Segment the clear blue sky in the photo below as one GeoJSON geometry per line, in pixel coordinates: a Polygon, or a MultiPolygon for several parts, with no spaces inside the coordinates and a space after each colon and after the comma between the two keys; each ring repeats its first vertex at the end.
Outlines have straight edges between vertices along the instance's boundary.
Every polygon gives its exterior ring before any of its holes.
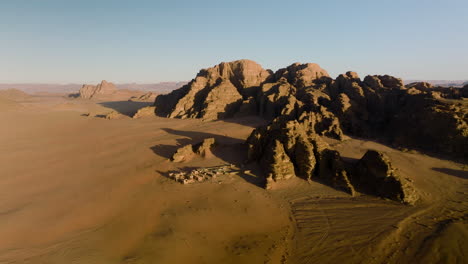
{"type": "Polygon", "coordinates": [[[295,62],[314,62],[319,64],[334,77],[348,70],[357,71],[360,75],[389,73],[406,79],[468,79],[468,0],[371,0],[271,1],[241,0],[193,1],[171,0],[164,1],[114,0],[0,0],[0,82],[90,83],[104,79],[116,82],[137,82],[142,83],[189,80],[202,68],[210,67],[221,62],[245,58],[255,60],[266,68],[275,70],[295,62]]]}

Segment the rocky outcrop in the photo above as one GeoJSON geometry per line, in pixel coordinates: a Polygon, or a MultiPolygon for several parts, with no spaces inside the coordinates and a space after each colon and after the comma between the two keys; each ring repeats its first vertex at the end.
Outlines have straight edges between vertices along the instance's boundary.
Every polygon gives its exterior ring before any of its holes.
{"type": "Polygon", "coordinates": [[[173,155],[171,158],[171,161],[176,162],[182,162],[191,160],[195,154],[193,149],[193,145],[189,144],[179,148],[177,150],[173,155]]]}
{"type": "Polygon", "coordinates": [[[262,168],[265,176],[266,188],[271,188],[276,182],[286,180],[296,176],[306,180],[317,180],[354,196],[358,191],[412,205],[418,198],[414,188],[409,180],[402,178],[392,166],[388,157],[376,151],[369,151],[355,164],[345,162],[341,157],[338,151],[334,150],[317,135],[306,132],[305,125],[295,120],[286,120],[278,118],[274,120],[271,124],[254,130],[247,140],[249,162],[258,162],[262,168]]]}
{"type": "Polygon", "coordinates": [[[126,116],[116,111],[112,111],[106,115],[105,118],[108,119],[121,119],[126,117],[126,116]]]}
{"type": "Polygon", "coordinates": [[[100,84],[96,85],[83,85],[79,91],[79,96],[80,98],[89,99],[96,97],[100,95],[107,95],[114,94],[117,90],[116,86],[112,83],[103,80],[100,84]]]}
{"type": "Polygon", "coordinates": [[[267,179],[271,179],[275,181],[280,180],[288,179],[294,177],[295,175],[294,167],[289,157],[286,153],[284,146],[279,140],[274,140],[269,142],[260,160],[260,164],[263,166],[267,179]]]}
{"type": "Polygon", "coordinates": [[[348,172],[345,169],[345,165],[338,151],[329,149],[326,149],[320,152],[320,157],[319,176],[325,183],[335,188],[343,191],[353,195],[356,193],[355,188],[350,181],[348,172]]]}
{"type": "Polygon", "coordinates": [[[241,60],[227,63],[222,63],[212,68],[201,70],[195,79],[185,86],[166,95],[160,95],[155,99],[156,115],[174,118],[200,118],[211,120],[232,117],[240,108],[244,101],[255,97],[261,84],[271,75],[271,72],[265,70],[255,62],[247,60],[241,60]]]}
{"type": "Polygon", "coordinates": [[[197,155],[201,156],[202,157],[207,157],[212,155],[211,149],[216,145],[216,142],[214,138],[206,138],[201,142],[197,144],[193,145],[192,144],[186,145],[178,149],[177,150],[173,155],[171,159],[171,161],[176,162],[185,162],[190,160],[196,156],[197,155]]]}
{"type": "Polygon", "coordinates": [[[146,107],[140,108],[133,116],[133,118],[138,119],[136,118],[150,117],[154,117],[155,115],[155,107],[153,106],[148,106],[146,107]]]}
{"type": "Polygon", "coordinates": [[[317,135],[307,131],[307,125],[300,123],[296,120],[291,120],[276,118],[270,125],[254,130],[247,140],[248,150],[248,161],[253,162],[258,162],[263,169],[268,187],[275,182],[289,179],[296,176],[306,180],[317,179],[349,193],[354,195],[354,189],[349,183],[348,177],[338,153],[329,149],[328,144],[321,140],[317,135]]]}
{"type": "Polygon", "coordinates": [[[413,204],[418,200],[418,196],[412,184],[409,180],[402,178],[392,166],[388,157],[382,153],[373,150],[369,150],[365,154],[358,162],[356,165],[356,171],[352,177],[354,184],[358,185],[360,190],[385,198],[409,204],[413,204]]]}
{"type": "Polygon", "coordinates": [[[194,146],[194,153],[203,157],[211,156],[212,154],[211,149],[216,146],[216,140],[213,138],[207,138],[202,141],[202,142],[195,145],[194,146]]]}
{"type": "MultiPolygon", "coordinates": [[[[106,114],[100,114],[94,115],[94,117],[108,119],[108,120],[115,119],[121,119],[126,118],[126,115],[124,115],[116,111],[112,111],[106,114]]],[[[80,116],[90,116],[90,113],[85,113],[80,116]]]]}
{"type": "Polygon", "coordinates": [[[340,75],[335,79],[330,78],[327,72],[315,64],[293,64],[274,73],[251,61],[242,60],[226,63],[222,63],[214,67],[200,71],[196,78],[185,86],[166,95],[160,95],[155,99],[156,114],[160,116],[179,118],[200,118],[211,120],[250,115],[259,115],[270,121],[278,117],[284,120],[295,120],[302,124],[307,133],[326,136],[342,140],[345,134],[353,136],[376,139],[387,143],[463,159],[467,157],[467,106],[460,99],[467,96],[467,89],[432,87],[426,83],[414,83],[405,87],[401,79],[386,75],[370,75],[361,80],[357,73],[351,71],[340,75]]]}

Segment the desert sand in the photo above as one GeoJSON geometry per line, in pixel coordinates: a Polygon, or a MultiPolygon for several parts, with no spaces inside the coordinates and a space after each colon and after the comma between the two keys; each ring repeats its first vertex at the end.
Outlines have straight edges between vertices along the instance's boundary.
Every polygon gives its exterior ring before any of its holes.
{"type": "Polygon", "coordinates": [[[255,127],[266,123],[258,117],[242,117],[216,121],[205,121],[198,119],[171,119],[158,117],[130,118],[138,109],[152,104],[122,100],[102,101],[68,98],[64,96],[27,96],[10,93],[0,95],[0,263],[463,263],[467,260],[468,224],[468,171],[464,164],[432,157],[413,151],[400,151],[375,142],[356,138],[348,138],[342,141],[327,139],[328,143],[340,152],[345,160],[357,160],[369,149],[375,149],[388,155],[399,172],[414,184],[421,198],[414,206],[366,195],[352,196],[315,181],[307,181],[297,178],[278,183],[272,190],[261,188],[256,163],[243,167],[246,148],[242,145],[255,127]],[[168,175],[175,171],[215,167],[231,164],[236,171],[202,183],[186,185],[171,180],[168,175]],[[199,142],[211,136],[223,145],[206,158],[197,157],[185,163],[175,163],[168,160],[180,146],[199,142]],[[102,117],[113,111],[120,113],[122,118],[110,120],[102,117]]]}

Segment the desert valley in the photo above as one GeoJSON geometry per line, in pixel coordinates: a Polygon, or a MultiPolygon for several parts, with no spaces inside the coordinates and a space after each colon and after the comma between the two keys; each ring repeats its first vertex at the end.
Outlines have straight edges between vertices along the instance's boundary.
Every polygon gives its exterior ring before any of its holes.
{"type": "Polygon", "coordinates": [[[0,263],[320,263],[465,263],[468,256],[468,87],[442,87],[423,82],[404,84],[401,79],[387,75],[370,75],[363,77],[351,71],[332,78],[326,70],[313,63],[296,63],[276,71],[267,70],[252,60],[237,60],[202,69],[191,81],[160,92],[117,88],[110,80],[83,86],[77,91],[28,93],[15,89],[0,89],[0,250],[0,263]]]}

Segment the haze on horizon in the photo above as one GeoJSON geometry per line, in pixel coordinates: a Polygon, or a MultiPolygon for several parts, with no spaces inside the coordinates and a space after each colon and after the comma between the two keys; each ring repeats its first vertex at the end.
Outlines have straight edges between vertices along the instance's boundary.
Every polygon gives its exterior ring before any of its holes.
{"type": "Polygon", "coordinates": [[[20,0],[0,2],[0,83],[93,83],[104,79],[119,83],[144,83],[191,80],[201,68],[210,67],[220,62],[241,59],[251,59],[272,70],[284,67],[294,62],[317,62],[334,77],[349,70],[357,71],[360,76],[371,74],[389,74],[406,79],[437,80],[459,80],[468,79],[468,15],[468,2],[461,0],[431,1],[302,1],[171,1],[61,1],[57,0],[27,1],[20,0]]]}

